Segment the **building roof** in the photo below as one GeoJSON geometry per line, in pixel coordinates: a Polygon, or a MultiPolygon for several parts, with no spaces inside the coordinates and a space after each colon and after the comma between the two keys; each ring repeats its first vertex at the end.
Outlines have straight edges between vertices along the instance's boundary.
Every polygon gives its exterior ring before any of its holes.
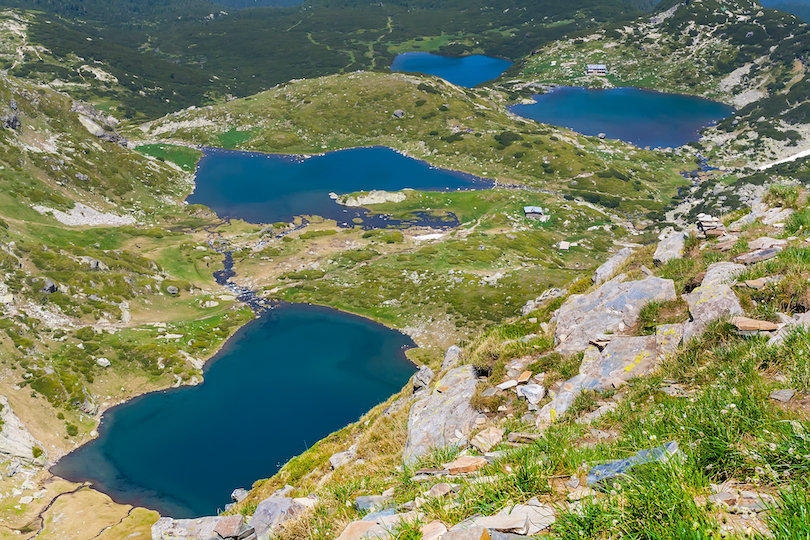
{"type": "Polygon", "coordinates": [[[544,214],[544,211],[542,207],[536,206],[524,206],[523,210],[525,214],[534,213],[540,214],[544,214]]]}
{"type": "Polygon", "coordinates": [[[606,70],[607,66],[603,64],[587,64],[587,69],[590,70],[606,70]]]}

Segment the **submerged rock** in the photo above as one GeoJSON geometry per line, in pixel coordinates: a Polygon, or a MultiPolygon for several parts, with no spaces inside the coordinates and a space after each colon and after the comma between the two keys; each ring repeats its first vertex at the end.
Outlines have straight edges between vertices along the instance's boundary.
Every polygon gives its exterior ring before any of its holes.
{"type": "Polygon", "coordinates": [[[454,445],[466,445],[470,433],[474,427],[478,412],[470,405],[470,400],[474,394],[477,380],[472,366],[462,366],[451,370],[438,382],[432,393],[420,399],[412,405],[409,415],[407,440],[403,454],[403,463],[408,464],[412,463],[419,457],[425,455],[433,449],[454,445]]]}

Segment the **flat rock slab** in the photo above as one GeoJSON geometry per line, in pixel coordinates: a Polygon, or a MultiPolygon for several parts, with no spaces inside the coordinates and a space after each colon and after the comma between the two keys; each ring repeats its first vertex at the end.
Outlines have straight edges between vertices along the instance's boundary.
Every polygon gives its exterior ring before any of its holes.
{"type": "Polygon", "coordinates": [[[736,327],[738,331],[746,333],[771,332],[775,331],[779,329],[779,325],[769,321],[765,321],[739,316],[731,318],[731,323],[736,327]]]}
{"type": "Polygon", "coordinates": [[[533,384],[528,384],[520,388],[520,393],[531,405],[537,405],[541,399],[542,400],[546,393],[545,387],[539,384],[531,383],[533,384]]]}
{"type": "Polygon", "coordinates": [[[359,496],[355,498],[354,507],[361,512],[375,512],[393,506],[393,499],[391,496],[381,495],[370,495],[366,496],[359,496]]]}
{"type": "Polygon", "coordinates": [[[785,403],[789,402],[793,397],[795,395],[796,391],[792,389],[782,389],[771,392],[769,395],[770,398],[777,401],[785,403]]]}
{"type": "Polygon", "coordinates": [[[752,264],[773,258],[783,249],[779,248],[769,248],[767,249],[761,249],[737,256],[735,260],[744,264],[752,264]]]}
{"type": "Polygon", "coordinates": [[[592,279],[595,284],[600,284],[606,281],[615,275],[627,259],[634,253],[632,248],[626,247],[617,252],[604,263],[598,267],[594,274],[592,279]]]}
{"type": "Polygon", "coordinates": [[[492,426],[478,433],[470,442],[470,444],[482,453],[488,452],[495,446],[503,440],[504,431],[496,427],[492,426]]]}
{"type": "Polygon", "coordinates": [[[474,427],[478,412],[471,406],[470,401],[475,392],[477,381],[472,365],[451,369],[439,382],[436,390],[415,402],[410,409],[407,440],[403,454],[403,461],[406,465],[427,454],[433,449],[456,445],[466,445],[470,433],[474,427]],[[441,393],[438,388],[444,389],[441,393]]]}
{"type": "Polygon", "coordinates": [[[560,308],[556,317],[555,338],[558,344],[556,350],[563,353],[574,353],[587,349],[593,336],[605,334],[618,334],[634,324],[642,307],[651,301],[665,302],[677,299],[673,281],[654,277],[650,277],[637,281],[623,282],[623,274],[607,282],[591,293],[583,295],[572,295],[560,308]]]}
{"type": "Polygon", "coordinates": [[[710,285],[697,287],[692,293],[682,295],[688,304],[692,321],[685,324],[684,329],[683,341],[686,342],[702,333],[706,326],[711,322],[718,319],[745,315],[737,297],[728,285],[710,285]]]}
{"type": "Polygon", "coordinates": [[[642,450],[631,457],[613,461],[593,467],[589,472],[587,482],[588,486],[594,486],[603,481],[625,473],[635,466],[641,464],[653,462],[659,462],[664,463],[679,453],[678,442],[672,441],[654,448],[642,450]]]}
{"type": "Polygon", "coordinates": [[[674,259],[679,259],[683,257],[685,246],[685,240],[686,232],[680,232],[660,241],[653,256],[653,259],[656,264],[663,264],[674,259]]]}
{"type": "Polygon", "coordinates": [[[465,456],[458,458],[448,465],[447,469],[450,475],[473,472],[483,467],[488,463],[486,458],[478,456],[465,456]]]}
{"type": "Polygon", "coordinates": [[[431,522],[421,526],[420,531],[422,534],[422,540],[437,540],[448,531],[446,527],[442,522],[435,520],[431,522]]]}
{"type": "Polygon", "coordinates": [[[451,530],[445,533],[441,536],[441,540],[491,540],[491,537],[486,528],[478,526],[464,529],[451,530]]]}
{"type": "Polygon", "coordinates": [[[767,249],[776,247],[783,248],[787,245],[787,240],[781,239],[776,239],[768,237],[761,237],[748,243],[748,248],[751,250],[756,250],[767,249]]]}

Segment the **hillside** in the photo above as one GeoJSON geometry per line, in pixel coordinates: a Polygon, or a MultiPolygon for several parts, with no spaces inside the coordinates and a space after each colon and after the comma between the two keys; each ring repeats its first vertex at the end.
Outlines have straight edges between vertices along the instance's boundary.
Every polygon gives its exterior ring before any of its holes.
{"type": "MultiPolygon", "coordinates": [[[[550,291],[537,305],[433,361],[413,378],[413,385],[285,465],[277,476],[256,483],[225,516],[205,518],[211,524],[232,519],[278,538],[348,539],[381,536],[395,538],[484,538],[481,527],[508,538],[608,538],[615,534],[637,538],[804,538],[808,533],[808,431],[809,425],[806,300],[807,249],[801,232],[809,211],[804,190],[774,188],[765,199],[785,216],[796,206],[785,227],[768,225],[767,207],[758,206],[742,220],[719,223],[723,236],[704,238],[699,229],[615,256],[613,264],[600,269],[595,285],[578,282],[565,292],[550,291]],[[607,307],[628,299],[617,319],[607,307]],[[620,319],[630,325],[608,331],[620,319]],[[576,311],[583,302],[592,306],[588,312],[576,311]],[[615,477],[606,463],[625,473],[615,477]]],[[[160,520],[152,533],[187,527],[183,521],[160,520]]]]}
{"type": "Polygon", "coordinates": [[[149,3],[141,20],[132,2],[60,3],[57,13],[76,5],[104,16],[108,11],[129,13],[126,23],[107,22],[97,23],[66,14],[62,17],[36,12],[13,12],[25,22],[14,27],[12,35],[30,47],[3,58],[13,75],[52,84],[78,98],[109,110],[118,118],[152,119],[191,105],[203,105],[224,100],[229,96],[246,97],[292,79],[309,78],[361,69],[387,71],[396,53],[410,51],[437,51],[451,55],[481,53],[517,59],[543,43],[601,22],[628,19],[640,12],[622,0],[579,0],[563,4],[546,0],[514,0],[493,4],[483,0],[444,2],[440,7],[431,2],[335,3],[320,0],[286,8],[258,8],[236,11],[194,8],[196,15],[181,14],[169,16],[160,10],[204,3],[149,3]],[[86,64],[110,74],[102,78],[87,76],[86,64]]]}

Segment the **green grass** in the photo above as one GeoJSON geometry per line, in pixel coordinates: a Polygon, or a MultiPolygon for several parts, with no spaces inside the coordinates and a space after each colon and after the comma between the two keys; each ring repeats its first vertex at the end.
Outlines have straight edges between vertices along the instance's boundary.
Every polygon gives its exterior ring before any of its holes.
{"type": "Polygon", "coordinates": [[[139,145],[136,150],[143,153],[157,158],[161,160],[171,161],[185,171],[190,172],[195,171],[197,163],[202,156],[202,152],[196,149],[187,147],[173,145],[159,144],[153,144],[149,145],[139,145]]]}

